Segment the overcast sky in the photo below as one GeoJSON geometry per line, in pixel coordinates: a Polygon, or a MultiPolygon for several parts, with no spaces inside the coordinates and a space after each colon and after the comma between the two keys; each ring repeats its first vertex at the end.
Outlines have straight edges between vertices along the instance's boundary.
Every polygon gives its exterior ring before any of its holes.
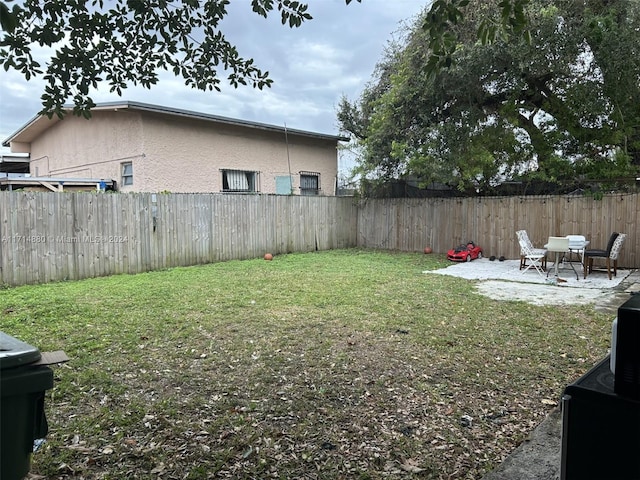
{"type": "MultiPolygon", "coordinates": [[[[389,41],[399,36],[403,23],[411,21],[426,5],[427,0],[366,0],[346,6],[344,0],[306,0],[313,19],[294,29],[282,25],[277,11],[267,20],[251,12],[250,0],[232,0],[228,15],[221,26],[229,41],[237,46],[241,56],[254,59],[259,68],[269,71],[274,83],[271,88],[260,91],[251,87],[234,88],[223,83],[221,92],[201,92],[185,86],[182,80],[167,73],[162,75],[160,83],[151,89],[129,88],[123,91],[122,99],[142,102],[253,121],[330,134],[338,133],[336,109],[342,95],[356,99],[371,76],[389,41]]],[[[38,81],[27,82],[17,74],[0,69],[0,140],[4,141],[39,112],[43,83],[38,81]]],[[[117,101],[118,97],[103,90],[91,95],[95,102],[117,101]]]]}

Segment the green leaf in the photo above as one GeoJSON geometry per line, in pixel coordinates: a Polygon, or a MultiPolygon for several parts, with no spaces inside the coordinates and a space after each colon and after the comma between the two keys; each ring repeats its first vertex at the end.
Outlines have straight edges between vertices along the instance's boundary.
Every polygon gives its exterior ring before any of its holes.
{"type": "Polygon", "coordinates": [[[13,10],[9,10],[9,8],[5,2],[0,2],[0,25],[2,29],[6,32],[10,34],[14,32],[17,27],[18,23],[18,17],[22,9],[19,5],[14,5],[13,10]]]}

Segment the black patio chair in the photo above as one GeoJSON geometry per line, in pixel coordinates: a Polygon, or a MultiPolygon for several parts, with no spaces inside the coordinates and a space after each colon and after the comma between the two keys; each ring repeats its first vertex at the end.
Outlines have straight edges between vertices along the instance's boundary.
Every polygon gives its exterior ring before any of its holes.
{"type": "MultiPolygon", "coordinates": [[[[593,269],[593,258],[605,258],[607,270],[609,277],[611,280],[610,261],[610,255],[614,244],[619,235],[619,232],[613,232],[611,235],[607,244],[606,250],[598,249],[585,249],[583,258],[584,272],[584,278],[586,279],[588,273],[591,273],[593,269]]],[[[617,257],[614,262],[614,266],[617,267],[617,257]]],[[[617,274],[617,268],[615,268],[616,272],[617,274]]]]}

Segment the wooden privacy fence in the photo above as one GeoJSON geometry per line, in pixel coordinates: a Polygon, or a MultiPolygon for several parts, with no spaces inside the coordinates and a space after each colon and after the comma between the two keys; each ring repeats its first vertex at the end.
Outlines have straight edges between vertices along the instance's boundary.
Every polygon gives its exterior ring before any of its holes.
{"type": "Polygon", "coordinates": [[[640,263],[638,256],[640,238],[636,233],[640,208],[640,194],[610,194],[599,200],[588,197],[564,196],[547,196],[482,198],[380,199],[363,201],[358,208],[358,245],[365,247],[409,251],[422,251],[425,246],[430,246],[434,252],[445,253],[448,249],[471,240],[483,247],[485,256],[494,255],[514,259],[519,257],[519,247],[515,234],[516,230],[525,229],[535,246],[542,247],[550,236],[563,236],[571,234],[584,234],[590,242],[589,248],[605,248],[610,234],[615,231],[627,234],[618,262],[621,267],[638,268],[640,263]]]}
{"type": "Polygon", "coordinates": [[[359,247],[421,252],[428,245],[437,253],[444,253],[453,246],[473,240],[483,247],[485,254],[515,259],[520,255],[514,231],[525,228],[536,247],[543,245],[550,235],[584,234],[595,248],[604,248],[611,232],[616,231],[628,234],[618,264],[628,268],[638,268],[640,263],[637,256],[639,238],[636,232],[640,203],[640,195],[607,195],[601,200],[584,197],[563,196],[444,199],[381,199],[357,201],[351,198],[262,195],[178,194],[112,194],[33,192],[0,192],[0,284],[17,285],[127,273],[136,273],[172,267],[259,257],[268,252],[275,254],[359,247]]]}
{"type": "Polygon", "coordinates": [[[194,194],[120,194],[21,192],[0,192],[0,284],[17,285],[127,273],[136,273],[165,268],[263,256],[267,252],[276,254],[352,247],[356,245],[357,205],[349,198],[263,195],[259,196],[194,194]]]}

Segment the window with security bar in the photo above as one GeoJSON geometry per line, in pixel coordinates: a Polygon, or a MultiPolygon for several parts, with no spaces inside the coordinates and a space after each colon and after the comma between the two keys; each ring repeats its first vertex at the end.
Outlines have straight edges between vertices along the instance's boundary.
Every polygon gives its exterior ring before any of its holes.
{"type": "Polygon", "coordinates": [[[320,191],[320,173],[315,172],[299,171],[300,177],[300,187],[301,195],[319,195],[320,191]]]}
{"type": "Polygon", "coordinates": [[[258,191],[257,187],[258,181],[257,183],[258,172],[252,171],[230,170],[222,170],[222,187],[223,192],[234,192],[249,193],[258,191]]]}

